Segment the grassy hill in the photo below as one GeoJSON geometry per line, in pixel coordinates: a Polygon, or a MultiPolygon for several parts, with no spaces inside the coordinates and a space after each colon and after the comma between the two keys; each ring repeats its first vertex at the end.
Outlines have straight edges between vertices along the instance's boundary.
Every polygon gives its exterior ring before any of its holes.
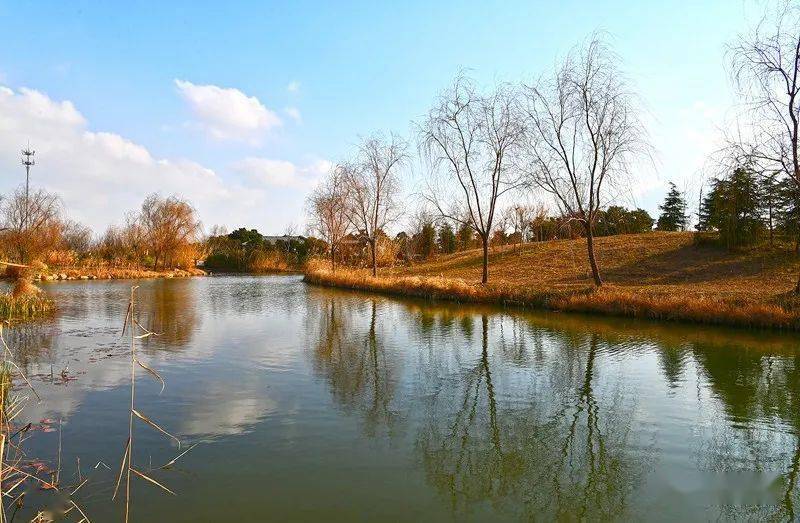
{"type": "Polygon", "coordinates": [[[490,284],[480,286],[481,254],[479,249],[439,257],[431,261],[404,267],[384,268],[375,279],[362,270],[328,271],[323,263],[312,265],[307,274],[307,280],[317,283],[369,290],[464,301],[509,303],[563,310],[576,310],[630,316],[781,328],[800,330],[800,301],[792,293],[800,265],[800,259],[784,249],[758,249],[734,253],[710,244],[696,244],[693,233],[653,233],[597,238],[596,253],[605,284],[601,290],[593,289],[584,240],[561,240],[495,248],[490,255],[490,284]]]}

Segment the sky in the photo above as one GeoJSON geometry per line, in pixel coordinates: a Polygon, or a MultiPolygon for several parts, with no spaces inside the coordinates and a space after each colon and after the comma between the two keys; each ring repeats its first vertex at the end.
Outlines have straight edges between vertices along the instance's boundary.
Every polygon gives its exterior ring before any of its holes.
{"type": "MultiPolygon", "coordinates": [[[[436,96],[462,70],[487,89],[499,82],[530,81],[549,70],[575,46],[600,30],[619,56],[621,68],[641,98],[655,161],[634,174],[623,205],[643,207],[655,216],[670,180],[693,196],[708,155],[718,146],[720,133],[736,100],[725,66],[725,45],[754,24],[764,10],[759,0],[652,1],[538,1],[270,2],[86,2],[0,2],[0,194],[6,194],[25,181],[19,150],[28,144],[37,151],[31,186],[58,192],[68,215],[100,231],[137,208],[148,193],[177,194],[193,202],[205,226],[254,227],[268,235],[303,228],[305,196],[332,164],[351,155],[360,138],[375,132],[397,132],[414,143],[413,123],[428,111],[436,96]]],[[[413,195],[424,177],[421,166],[403,172],[405,195],[413,195]]],[[[409,213],[414,198],[406,197],[409,213]]]]}

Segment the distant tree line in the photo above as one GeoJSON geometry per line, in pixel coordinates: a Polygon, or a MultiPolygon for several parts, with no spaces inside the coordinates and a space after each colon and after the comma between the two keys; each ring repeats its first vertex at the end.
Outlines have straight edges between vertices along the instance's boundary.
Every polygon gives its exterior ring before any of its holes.
{"type": "Polygon", "coordinates": [[[229,233],[216,226],[205,241],[206,256],[204,262],[205,268],[216,271],[237,272],[255,272],[298,269],[304,265],[310,255],[319,255],[325,253],[328,248],[321,240],[288,234],[278,237],[264,236],[255,229],[239,228],[229,233]]]}
{"type": "Polygon", "coordinates": [[[88,227],[65,217],[60,199],[57,195],[43,189],[33,190],[26,196],[24,187],[20,187],[11,194],[0,199],[0,255],[12,261],[24,264],[39,263],[55,266],[97,266],[102,265],[136,267],[149,267],[157,269],[193,267],[201,255],[201,225],[191,204],[175,196],[163,197],[157,194],[149,195],[138,210],[127,213],[122,226],[111,226],[98,237],[94,237],[92,230],[88,227]]]}

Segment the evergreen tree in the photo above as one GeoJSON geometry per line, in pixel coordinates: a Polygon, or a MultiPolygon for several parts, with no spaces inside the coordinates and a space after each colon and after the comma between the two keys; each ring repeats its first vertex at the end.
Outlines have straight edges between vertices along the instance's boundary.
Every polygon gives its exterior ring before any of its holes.
{"type": "Polygon", "coordinates": [[[456,248],[456,237],[451,225],[446,222],[440,227],[438,235],[439,237],[439,247],[442,252],[447,254],[455,252],[456,248]]]}
{"type": "Polygon", "coordinates": [[[659,207],[661,214],[658,220],[656,228],[661,231],[681,231],[686,230],[688,222],[688,218],[686,214],[687,205],[685,199],[674,183],[670,182],[670,188],[663,204],[659,207]]]}
{"type": "Polygon", "coordinates": [[[418,248],[420,256],[424,259],[430,258],[436,252],[436,232],[434,226],[430,221],[423,223],[418,237],[419,239],[418,248]]]}
{"type": "Polygon", "coordinates": [[[717,178],[710,182],[710,190],[703,198],[700,205],[697,228],[698,231],[712,231],[717,229],[714,221],[717,213],[716,210],[719,206],[719,199],[721,195],[721,191],[717,187],[720,182],[717,178]]]}
{"type": "Polygon", "coordinates": [[[760,186],[761,201],[764,213],[764,217],[769,235],[769,242],[770,246],[774,246],[774,235],[776,226],[779,202],[779,187],[778,172],[774,172],[769,174],[762,176],[760,186]]]}
{"type": "Polygon", "coordinates": [[[472,248],[474,237],[474,231],[472,227],[466,223],[462,223],[458,229],[457,238],[458,248],[461,250],[466,250],[472,248]]]}
{"type": "Polygon", "coordinates": [[[789,178],[785,178],[777,183],[776,194],[776,210],[775,217],[777,229],[794,242],[796,252],[800,250],[800,229],[798,225],[800,222],[800,188],[794,180],[789,178]]]}
{"type": "Polygon", "coordinates": [[[636,210],[628,211],[627,225],[629,233],[640,233],[652,231],[655,221],[649,213],[645,210],[638,208],[636,210]]]}
{"type": "Polygon", "coordinates": [[[765,229],[761,191],[755,173],[750,169],[738,168],[727,177],[713,180],[711,190],[701,203],[699,230],[715,230],[719,232],[720,242],[729,248],[735,248],[753,244],[760,240],[765,229]]]}
{"type": "Polygon", "coordinates": [[[655,220],[643,209],[630,210],[620,206],[611,206],[605,211],[600,213],[596,226],[596,234],[600,236],[623,234],[630,234],[641,233],[651,231],[655,220]]]}

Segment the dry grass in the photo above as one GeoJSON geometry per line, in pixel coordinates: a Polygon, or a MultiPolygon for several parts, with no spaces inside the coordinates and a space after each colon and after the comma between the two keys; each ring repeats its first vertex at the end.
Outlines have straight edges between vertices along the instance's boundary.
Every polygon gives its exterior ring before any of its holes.
{"type": "Polygon", "coordinates": [[[41,293],[38,292],[33,294],[23,294],[15,297],[12,293],[0,293],[0,318],[7,320],[25,320],[50,313],[55,310],[55,305],[52,299],[41,293]]]}
{"type": "Polygon", "coordinates": [[[34,274],[35,279],[48,280],[55,280],[64,279],[69,280],[92,279],[137,279],[185,277],[206,275],[205,271],[196,268],[192,269],[177,269],[157,270],[129,267],[67,267],[42,271],[34,274]]]}
{"type": "Polygon", "coordinates": [[[307,281],[328,285],[437,299],[471,302],[486,302],[657,319],[800,330],[800,303],[788,292],[793,288],[800,260],[784,251],[757,250],[732,254],[713,246],[695,245],[692,233],[650,233],[598,238],[597,255],[607,284],[597,291],[592,287],[583,240],[562,240],[495,249],[490,258],[490,283],[485,286],[479,284],[481,265],[480,252],[475,250],[442,257],[434,261],[407,267],[387,269],[376,279],[359,270],[338,270],[333,274],[322,264],[312,264],[307,273],[307,281]]]}
{"type": "Polygon", "coordinates": [[[286,257],[281,255],[280,253],[273,252],[271,253],[263,253],[256,256],[251,262],[249,267],[249,271],[255,273],[276,273],[297,272],[297,268],[290,265],[287,261],[286,257]]]}

